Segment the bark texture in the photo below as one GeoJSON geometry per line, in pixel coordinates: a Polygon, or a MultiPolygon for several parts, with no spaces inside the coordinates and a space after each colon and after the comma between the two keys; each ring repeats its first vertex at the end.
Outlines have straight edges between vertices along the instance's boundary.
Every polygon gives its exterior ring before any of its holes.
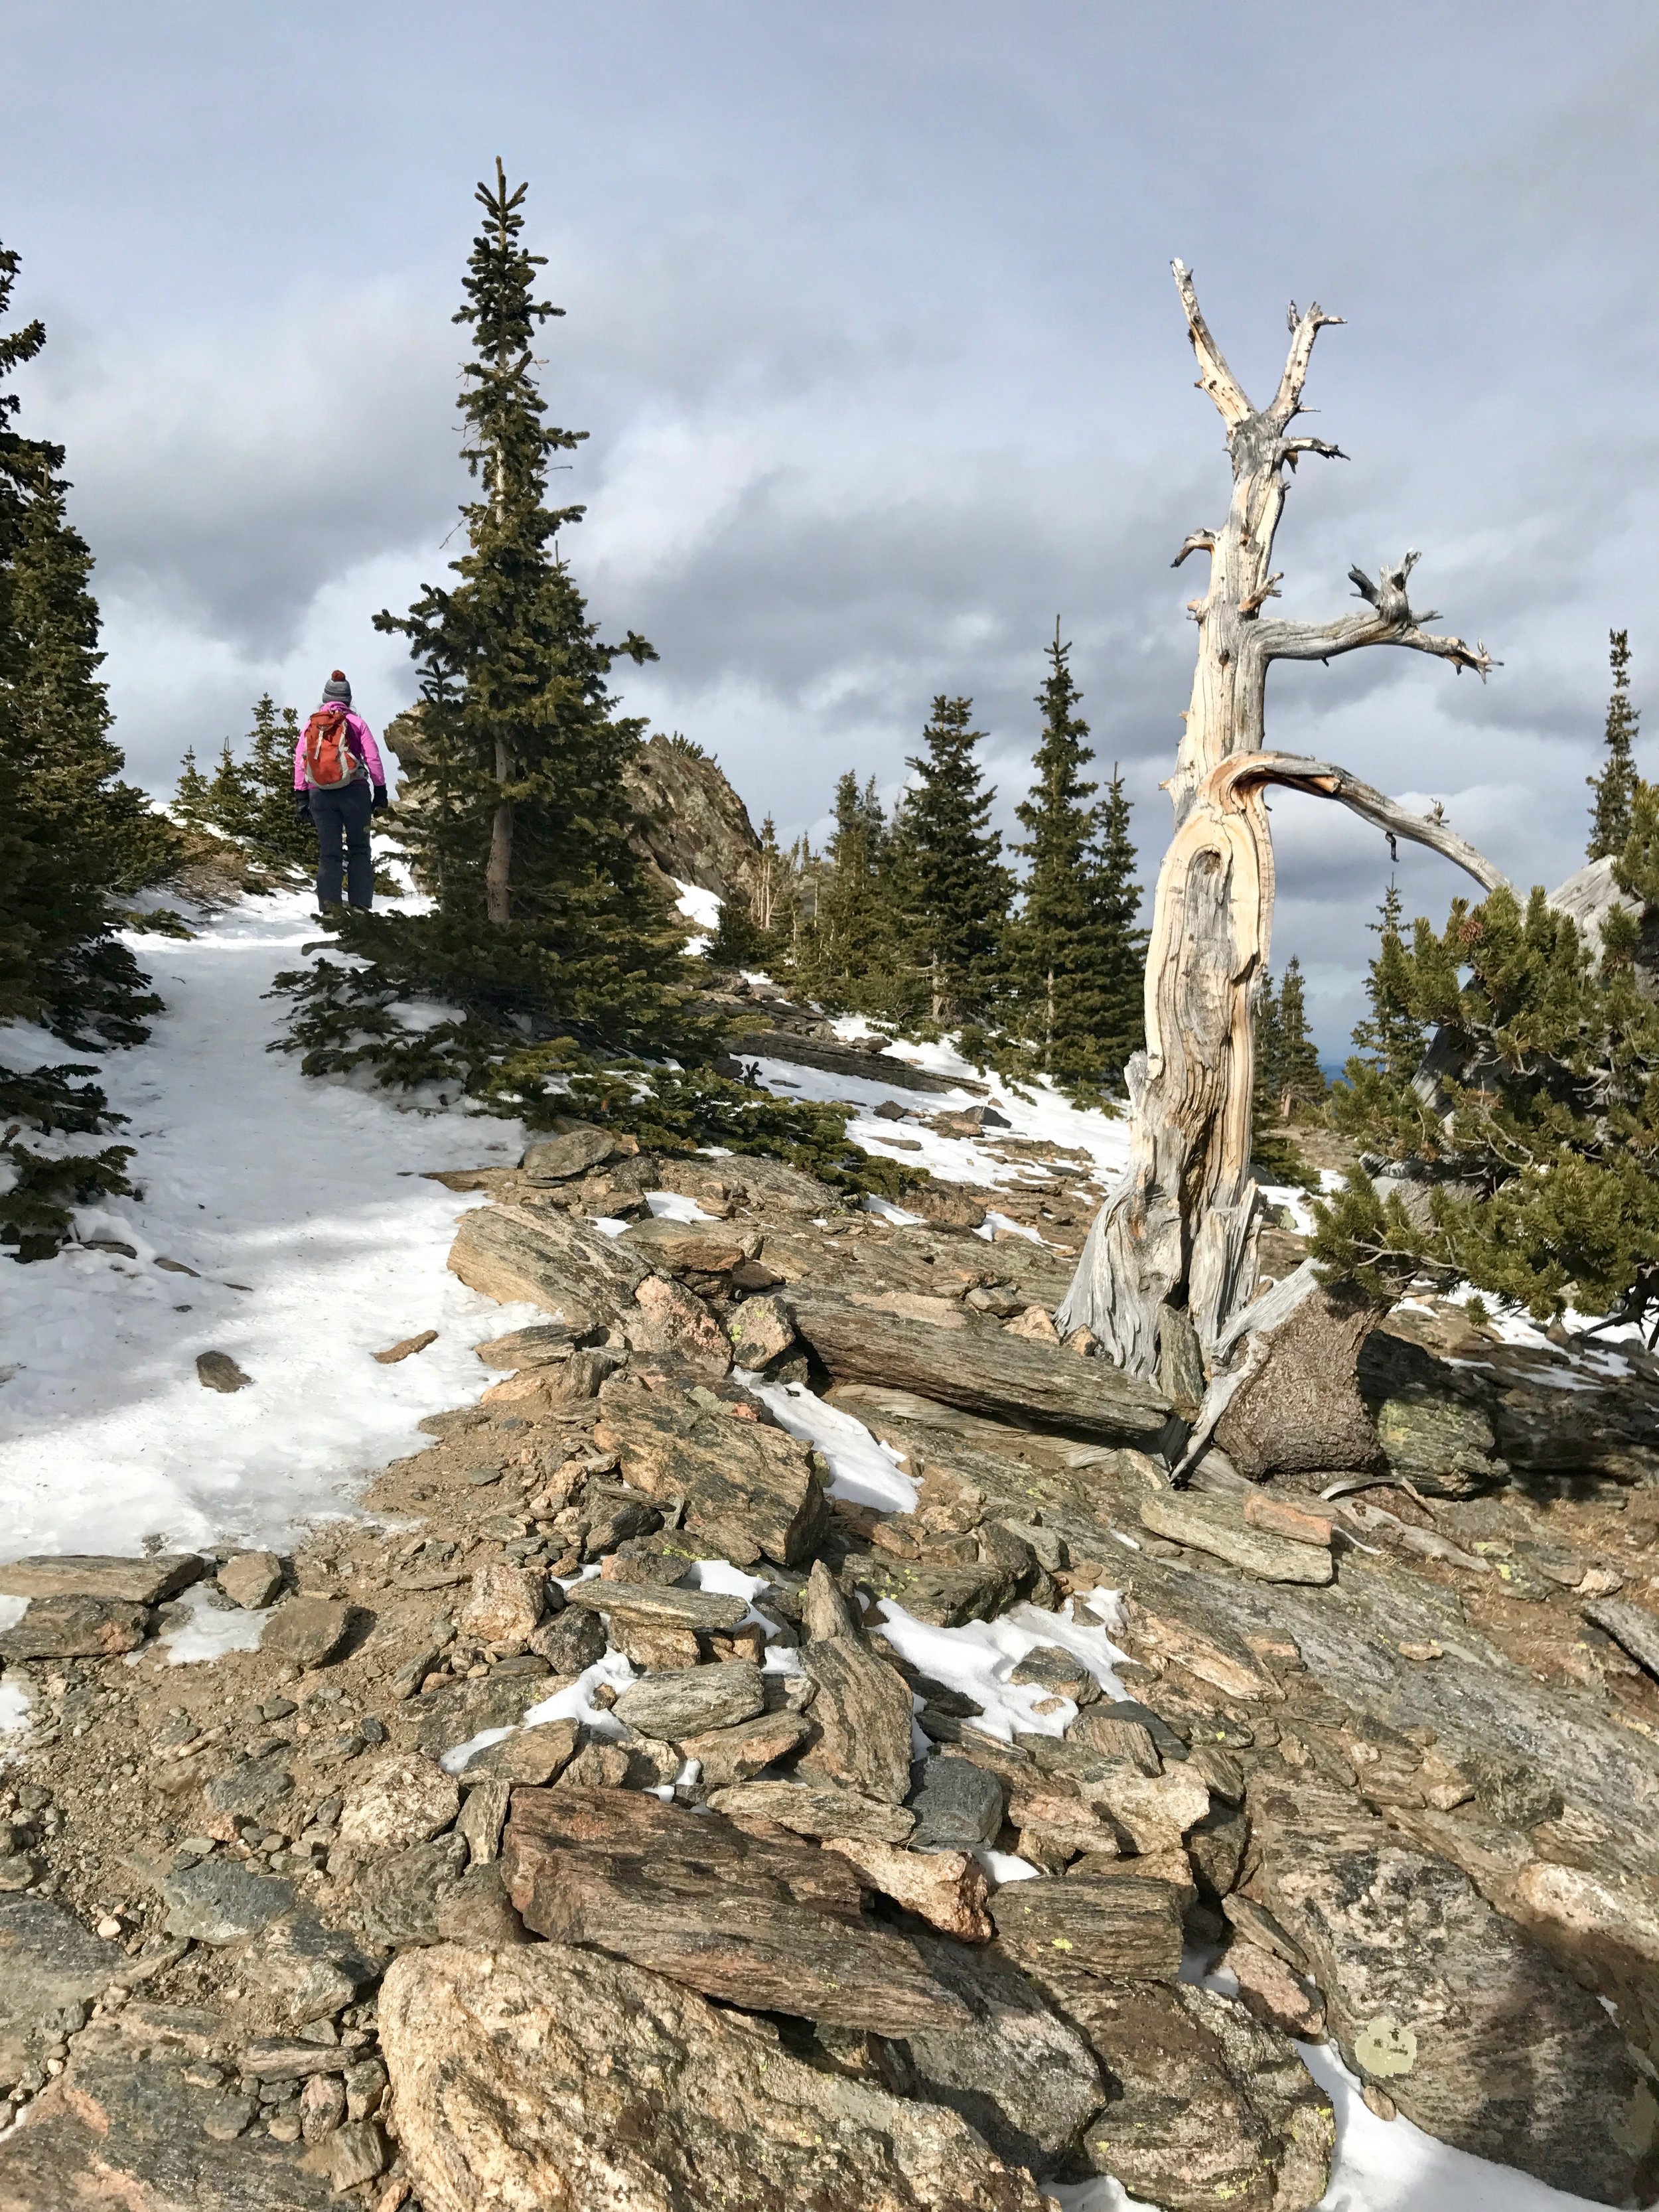
{"type": "Polygon", "coordinates": [[[1196,673],[1170,789],[1176,831],[1160,871],[1146,972],[1146,1048],[1127,1070],[1133,1113],[1131,1165],[1095,1222],[1057,1325],[1092,1329],[1109,1358],[1139,1376],[1158,1372],[1160,1309],[1185,1307],[1212,1367],[1220,1334],[1255,1293],[1258,1201],[1249,1164],[1253,1007],[1269,957],[1275,870],[1264,793],[1275,784],[1336,799],[1395,837],[1404,835],[1443,853],[1490,889],[1502,878],[1438,818],[1420,819],[1335,765],[1267,750],[1264,736],[1266,679],[1274,660],[1322,660],[1375,644],[1426,653],[1483,675],[1492,664],[1484,646],[1427,632],[1407,594],[1414,552],[1373,579],[1356,567],[1349,571],[1364,611],[1321,624],[1266,615],[1280,579],[1270,561],[1291,472],[1304,453],[1340,459],[1336,447],[1292,431],[1316,334],[1338,318],[1292,307],[1291,349],[1278,389],[1267,408],[1254,408],[1209,332],[1186,268],[1173,264],[1203,387],[1224,422],[1234,481],[1229,511],[1220,529],[1193,532],[1176,558],[1201,550],[1212,560],[1208,591],[1189,605],[1200,633],[1196,673]]]}
{"type": "Polygon", "coordinates": [[[1376,1425],[1358,1387],[1357,1366],[1361,1346],[1383,1315],[1382,1304],[1349,1286],[1316,1285],[1278,1328],[1251,1336],[1243,1379],[1223,1410],[1213,1436],[1240,1473],[1253,1480],[1273,1474],[1306,1474],[1370,1469],[1383,1463],[1376,1425]]]}

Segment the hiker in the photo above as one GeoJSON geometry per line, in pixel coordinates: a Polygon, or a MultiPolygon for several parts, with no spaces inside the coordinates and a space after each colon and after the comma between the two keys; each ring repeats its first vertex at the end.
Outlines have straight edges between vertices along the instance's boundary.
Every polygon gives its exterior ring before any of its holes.
{"type": "Polygon", "coordinates": [[[295,814],[312,822],[318,837],[317,893],[320,909],[340,904],[343,872],[346,896],[351,907],[367,909],[372,905],[374,872],[369,836],[370,816],[388,805],[385,774],[372,732],[363,720],[351,710],[351,686],[343,672],[336,668],[323,690],[322,702],[310,716],[296,745],[295,759],[295,814]]]}

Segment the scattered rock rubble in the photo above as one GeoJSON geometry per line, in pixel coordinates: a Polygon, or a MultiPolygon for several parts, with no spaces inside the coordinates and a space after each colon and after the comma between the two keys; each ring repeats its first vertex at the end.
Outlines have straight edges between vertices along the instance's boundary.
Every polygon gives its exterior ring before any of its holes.
{"type": "Polygon", "coordinates": [[[605,1131],[576,1127],[532,1146],[521,1169],[445,1175],[490,1202],[462,1216],[451,1264],[471,1285],[548,1317],[481,1346],[481,1401],[427,1422],[431,1447],[384,1470],[357,1523],[328,1525],[295,1552],[28,1560],[0,1568],[4,1680],[29,1702],[0,1785],[0,2212],[66,2203],[462,2212],[507,2203],[1038,2209],[1047,2187],[1109,2172],[1142,2200],[1190,2212],[1298,2212],[1325,2193],[1334,2122],[1291,2040],[1333,2037],[1374,2111],[1609,2205],[1652,2193],[1659,2105],[1659,1370],[1641,1356],[1506,1347],[1450,1308],[1403,1310],[1369,1343],[1360,1376],[1384,1453],[1370,1468],[1251,1486],[1214,1449],[1183,1492],[1170,1486],[1177,1401],[1054,1336],[1066,1259],[941,1199],[895,1225],[774,1161],[653,1158],[605,1131]],[[776,1389],[805,1382],[884,1444],[915,1502],[892,1512],[840,1498],[822,1451],[779,1425],[776,1389]],[[905,1656],[917,1635],[1006,1620],[1030,1632],[999,1678],[1024,1686],[1033,1726],[1015,1729],[905,1656]],[[260,1615],[259,1646],[174,1668],[167,1638],[234,1607],[260,1615]],[[1079,1659],[1097,1592],[1118,1660],[1079,1659]],[[659,1218],[647,1194],[668,1190],[702,1218],[659,1218]]]}

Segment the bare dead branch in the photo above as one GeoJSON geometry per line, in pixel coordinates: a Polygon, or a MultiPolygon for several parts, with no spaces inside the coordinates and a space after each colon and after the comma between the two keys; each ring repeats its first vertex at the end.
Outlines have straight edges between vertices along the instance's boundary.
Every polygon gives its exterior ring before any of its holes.
{"type": "Polygon", "coordinates": [[[1208,329],[1196,296],[1191,273],[1178,258],[1171,264],[1187,318],[1189,337],[1200,369],[1200,386],[1208,393],[1231,431],[1249,419],[1255,412],[1208,329]]]}
{"type": "Polygon", "coordinates": [[[1327,315],[1316,301],[1304,314],[1298,315],[1291,325],[1292,338],[1288,357],[1274,400],[1266,411],[1266,420],[1281,431],[1300,410],[1300,401],[1315,341],[1320,328],[1341,325],[1343,318],[1327,315]]]}
{"type": "Polygon", "coordinates": [[[1269,597],[1280,597],[1277,587],[1283,580],[1283,572],[1273,572],[1239,602],[1238,611],[1241,616],[1254,615],[1269,597]]]}
{"type": "Polygon", "coordinates": [[[1372,645],[1395,645],[1449,660],[1459,672],[1468,667],[1484,679],[1491,669],[1501,665],[1488,654],[1482,641],[1473,645],[1460,638],[1425,631],[1421,623],[1437,618],[1432,610],[1418,616],[1410,606],[1407,586],[1410,574],[1421,556],[1413,550],[1391,568],[1383,568],[1376,581],[1355,565],[1348,570],[1358,595],[1367,602],[1371,613],[1341,617],[1323,625],[1284,619],[1258,625],[1255,647],[1269,659],[1324,659],[1372,645]]]}
{"type": "Polygon", "coordinates": [[[1171,564],[1172,568],[1179,568],[1189,555],[1197,551],[1214,552],[1217,543],[1216,535],[1212,530],[1201,529],[1190,533],[1183,542],[1171,564]]]}
{"type": "Polygon", "coordinates": [[[1203,793],[1224,808],[1239,803],[1248,791],[1269,783],[1335,800],[1392,836],[1403,837],[1440,854],[1476,880],[1488,892],[1508,886],[1508,879],[1491,861],[1444,823],[1443,805],[1426,817],[1413,814],[1399,802],[1367,784],[1339,765],[1273,751],[1234,756],[1221,764],[1206,781],[1203,793]]]}
{"type": "Polygon", "coordinates": [[[1280,454],[1294,467],[1297,455],[1304,453],[1311,453],[1324,458],[1348,459],[1346,453],[1336,444],[1310,436],[1300,436],[1281,440],[1279,447],[1280,454]]]}

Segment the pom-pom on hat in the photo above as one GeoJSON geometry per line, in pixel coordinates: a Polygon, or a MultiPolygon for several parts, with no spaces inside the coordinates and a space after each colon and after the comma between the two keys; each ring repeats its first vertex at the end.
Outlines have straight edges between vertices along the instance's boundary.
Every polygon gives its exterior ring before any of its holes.
{"type": "Polygon", "coordinates": [[[330,679],[323,688],[322,696],[325,702],[337,702],[349,707],[352,697],[351,687],[343,671],[337,668],[332,672],[330,679]]]}

